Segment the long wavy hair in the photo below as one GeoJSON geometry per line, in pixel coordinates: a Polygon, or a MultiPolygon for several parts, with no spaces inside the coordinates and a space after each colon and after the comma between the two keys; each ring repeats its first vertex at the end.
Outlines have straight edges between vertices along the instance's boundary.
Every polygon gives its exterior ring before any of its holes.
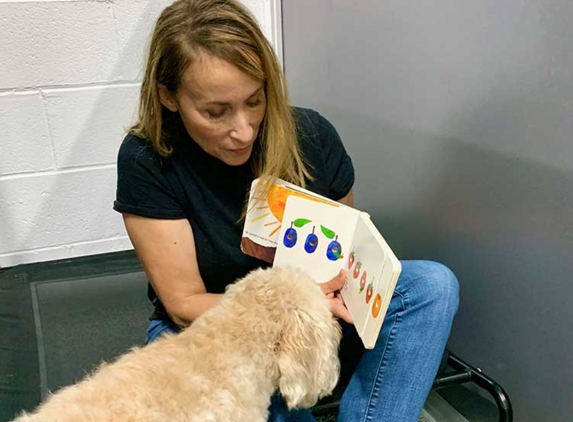
{"type": "Polygon", "coordinates": [[[294,115],[289,103],[284,75],[273,50],[251,13],[236,0],[178,0],[164,9],[157,21],[150,40],[144,77],[141,88],[138,121],[129,131],[137,136],[147,139],[160,156],[167,157],[172,153],[172,146],[169,141],[169,131],[174,123],[172,118],[181,119],[177,113],[175,117],[160,103],[159,84],[163,85],[172,93],[176,93],[181,84],[183,74],[202,54],[206,53],[233,64],[253,78],[264,83],[267,105],[251,161],[255,177],[264,177],[269,183],[277,177],[303,187],[311,178],[299,146],[294,115]]]}

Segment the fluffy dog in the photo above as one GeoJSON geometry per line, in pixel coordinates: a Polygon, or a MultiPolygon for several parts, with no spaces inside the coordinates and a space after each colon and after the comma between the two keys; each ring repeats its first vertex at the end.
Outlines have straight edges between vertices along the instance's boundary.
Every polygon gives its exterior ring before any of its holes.
{"type": "Polygon", "coordinates": [[[327,299],[313,280],[300,271],[283,267],[264,270],[256,270],[229,287],[221,302],[177,335],[168,335],[143,348],[136,348],[111,364],[103,364],[91,375],[77,384],[67,387],[52,395],[33,414],[23,415],[16,422],[98,422],[125,421],[150,422],[267,421],[271,394],[278,389],[290,408],[313,406],[320,397],[330,394],[338,380],[339,372],[338,348],[341,334],[339,325],[331,313],[327,299]]]}

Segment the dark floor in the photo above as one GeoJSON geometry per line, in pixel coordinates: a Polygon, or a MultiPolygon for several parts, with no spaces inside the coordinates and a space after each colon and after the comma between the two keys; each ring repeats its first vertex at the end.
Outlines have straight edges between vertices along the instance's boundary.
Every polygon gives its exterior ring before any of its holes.
{"type": "MultiPolygon", "coordinates": [[[[142,344],[151,306],[146,297],[147,281],[133,252],[118,253],[53,262],[20,266],[0,271],[0,401],[0,422],[12,419],[17,412],[34,408],[45,394],[80,379],[102,361],[112,359],[133,346],[142,344]]],[[[495,406],[474,392],[458,386],[440,390],[440,394],[470,421],[493,422],[497,420],[495,406]]],[[[336,421],[335,412],[318,417],[320,422],[336,421]]]]}
{"type": "Polygon", "coordinates": [[[146,298],[146,281],[134,253],[128,252],[46,263],[26,265],[0,270],[0,398],[0,421],[8,421],[18,410],[34,408],[47,390],[53,390],[79,379],[102,360],[115,357],[131,346],[142,342],[151,308],[146,298]]]}

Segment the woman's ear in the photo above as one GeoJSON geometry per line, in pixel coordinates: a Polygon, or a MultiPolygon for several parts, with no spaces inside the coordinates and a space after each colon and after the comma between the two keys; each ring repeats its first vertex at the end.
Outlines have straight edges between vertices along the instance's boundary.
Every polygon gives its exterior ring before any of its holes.
{"type": "Polygon", "coordinates": [[[178,104],[175,98],[175,95],[168,90],[164,85],[158,83],[158,92],[160,101],[162,105],[172,112],[178,112],[178,104]]]}

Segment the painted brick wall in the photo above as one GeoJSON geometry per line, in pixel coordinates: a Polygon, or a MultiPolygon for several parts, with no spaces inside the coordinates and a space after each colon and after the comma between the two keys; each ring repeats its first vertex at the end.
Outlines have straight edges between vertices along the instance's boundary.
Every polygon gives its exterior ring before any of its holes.
{"type": "MultiPolygon", "coordinates": [[[[0,267],[129,249],[131,245],[122,225],[121,216],[112,210],[116,182],[115,163],[118,146],[135,115],[145,44],[155,19],[170,0],[46,0],[40,1],[0,0],[0,144],[0,267]]],[[[255,14],[280,56],[280,9],[278,0],[242,0],[255,14]]]]}

